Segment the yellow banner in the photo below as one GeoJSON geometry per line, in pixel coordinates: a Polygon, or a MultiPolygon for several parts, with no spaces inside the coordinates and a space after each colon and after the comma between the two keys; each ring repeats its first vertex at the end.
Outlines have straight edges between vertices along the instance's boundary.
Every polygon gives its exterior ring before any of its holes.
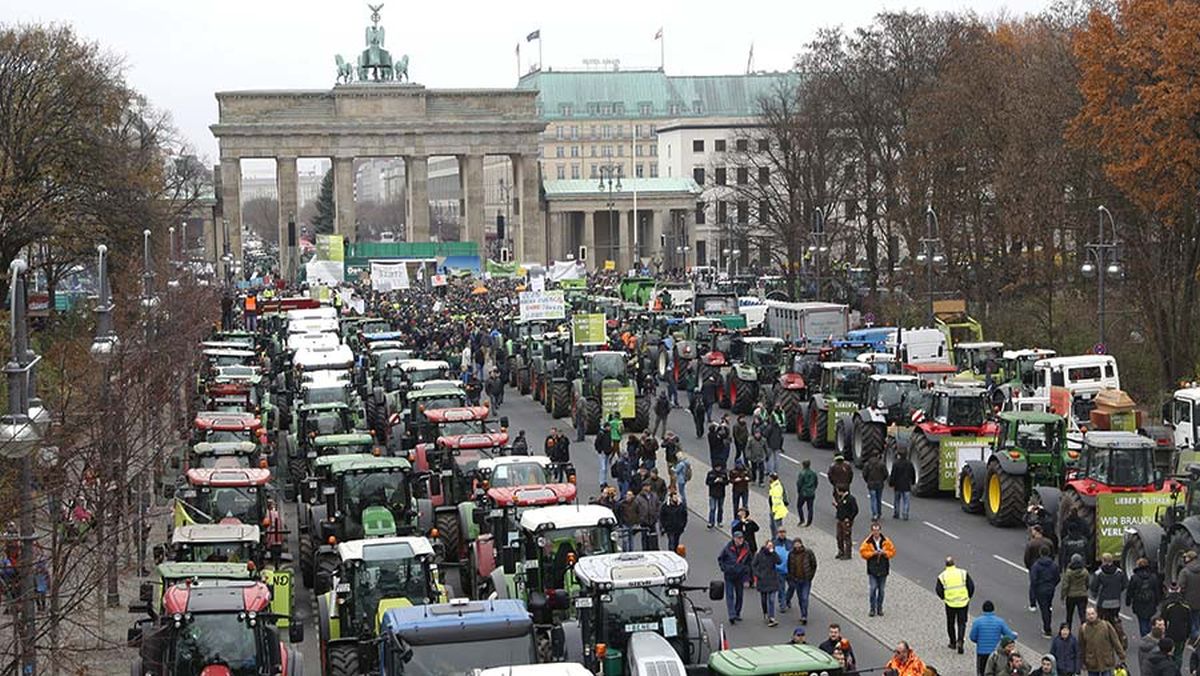
{"type": "Polygon", "coordinates": [[[601,344],[607,342],[606,325],[606,319],[603,313],[595,314],[577,314],[572,316],[572,339],[574,345],[601,344]]]}
{"type": "Polygon", "coordinates": [[[613,382],[603,384],[602,401],[602,415],[606,420],[612,412],[617,412],[622,419],[633,419],[636,415],[636,392],[633,386],[621,386],[613,382]]]}

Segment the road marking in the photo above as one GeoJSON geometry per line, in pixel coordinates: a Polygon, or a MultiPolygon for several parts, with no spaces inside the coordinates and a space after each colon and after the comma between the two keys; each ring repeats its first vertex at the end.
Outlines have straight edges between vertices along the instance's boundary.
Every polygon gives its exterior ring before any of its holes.
{"type": "Polygon", "coordinates": [[[780,459],[781,458],[790,462],[794,464],[799,465],[801,464],[801,462],[788,456],[784,455],[780,455],[780,459]]]}
{"type": "Polygon", "coordinates": [[[881,500],[881,504],[889,508],[894,509],[894,505],[886,501],[881,500]]]}
{"type": "Polygon", "coordinates": [[[825,472],[819,472],[819,475],[823,477],[828,479],[828,474],[825,472]]]}
{"type": "Polygon", "coordinates": [[[993,554],[993,558],[997,560],[1023,572],[1028,573],[1028,569],[1027,568],[1008,559],[999,555],[993,554]]]}
{"type": "Polygon", "coordinates": [[[1131,621],[1133,618],[1123,613],[1119,613],[1119,616],[1122,620],[1131,621]]]}
{"type": "Polygon", "coordinates": [[[927,521],[923,521],[924,525],[925,525],[953,539],[957,540],[961,539],[958,536],[936,525],[927,521]]]}

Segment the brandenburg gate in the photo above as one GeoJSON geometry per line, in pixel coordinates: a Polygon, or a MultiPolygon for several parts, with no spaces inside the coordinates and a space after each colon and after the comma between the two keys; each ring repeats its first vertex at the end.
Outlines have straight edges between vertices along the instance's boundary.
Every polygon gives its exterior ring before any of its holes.
{"type": "Polygon", "coordinates": [[[358,158],[403,158],[405,163],[407,241],[429,241],[428,159],[433,156],[457,157],[462,195],[464,238],[479,244],[481,255],[485,254],[484,157],[507,156],[511,161],[514,186],[511,223],[515,260],[545,263],[546,222],[539,201],[539,137],[546,127],[536,113],[536,91],[512,89],[430,89],[407,81],[408,56],[394,61],[383,48],[383,28],[378,25],[378,8],[372,7],[374,25],[367,28],[367,45],[355,66],[337,57],[338,83],[330,90],[256,90],[217,92],[219,119],[211,128],[219,143],[221,200],[233,255],[241,258],[241,159],[275,159],[279,204],[280,270],[289,270],[288,221],[299,213],[297,198],[297,158],[329,157],[333,167],[336,232],[355,242],[354,162],[358,158]]]}

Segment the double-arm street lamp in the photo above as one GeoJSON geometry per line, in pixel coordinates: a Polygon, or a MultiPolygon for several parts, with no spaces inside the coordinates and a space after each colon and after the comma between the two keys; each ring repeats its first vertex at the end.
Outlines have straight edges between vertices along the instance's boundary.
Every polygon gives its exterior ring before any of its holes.
{"type": "Polygon", "coordinates": [[[616,261],[618,252],[617,245],[618,228],[615,219],[615,199],[614,194],[622,190],[623,165],[617,164],[606,164],[599,167],[599,174],[600,178],[598,188],[602,192],[607,192],[607,198],[606,203],[609,214],[610,236],[609,248],[610,252],[610,260],[616,261]]]}
{"type": "MultiPolygon", "coordinates": [[[[108,445],[112,437],[107,433],[109,393],[109,366],[117,348],[118,340],[112,326],[112,316],[113,306],[109,284],[107,246],[102,244],[98,248],[99,287],[98,300],[95,310],[97,317],[96,334],[90,349],[92,356],[102,368],[102,379],[100,396],[101,444],[105,457],[112,458],[108,445]]],[[[101,543],[107,539],[109,550],[106,565],[107,591],[105,605],[110,608],[118,606],[120,601],[116,567],[118,555],[118,535],[114,532],[98,538],[101,543]]],[[[108,477],[114,490],[106,500],[114,500],[119,462],[109,462],[108,477]]],[[[114,525],[102,511],[96,515],[97,526],[106,531],[114,525]]]]}
{"type": "Polygon", "coordinates": [[[947,262],[943,251],[938,220],[936,213],[929,205],[926,211],[926,219],[927,231],[926,236],[919,240],[920,251],[916,256],[917,262],[925,265],[926,269],[928,302],[928,326],[933,327],[935,322],[934,307],[934,267],[943,267],[947,262]]]}
{"type": "Polygon", "coordinates": [[[1105,277],[1119,279],[1123,271],[1120,263],[1119,246],[1115,222],[1111,213],[1105,206],[1101,205],[1098,209],[1098,236],[1096,241],[1085,244],[1086,254],[1080,269],[1082,274],[1086,277],[1096,276],[1098,285],[1098,349],[1105,350],[1105,328],[1106,298],[1105,277]],[[1105,224],[1106,216],[1110,225],[1109,232],[1110,237],[1106,237],[1105,224]]]}

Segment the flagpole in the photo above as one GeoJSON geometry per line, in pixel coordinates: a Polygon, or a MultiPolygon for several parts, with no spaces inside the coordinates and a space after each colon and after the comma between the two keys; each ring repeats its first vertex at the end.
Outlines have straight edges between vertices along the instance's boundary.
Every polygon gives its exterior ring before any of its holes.
{"type": "MultiPolygon", "coordinates": [[[[659,37],[660,45],[660,71],[665,73],[665,36],[659,37]]],[[[660,36],[663,32],[660,28],[660,36]]]]}
{"type": "Polygon", "coordinates": [[[538,60],[538,70],[541,71],[544,69],[544,63],[542,59],[542,39],[540,36],[540,28],[539,30],[538,41],[539,45],[538,60]]]}
{"type": "Polygon", "coordinates": [[[522,75],[521,69],[520,50],[520,46],[519,41],[516,46],[516,56],[518,71],[518,81],[522,75]]]}

